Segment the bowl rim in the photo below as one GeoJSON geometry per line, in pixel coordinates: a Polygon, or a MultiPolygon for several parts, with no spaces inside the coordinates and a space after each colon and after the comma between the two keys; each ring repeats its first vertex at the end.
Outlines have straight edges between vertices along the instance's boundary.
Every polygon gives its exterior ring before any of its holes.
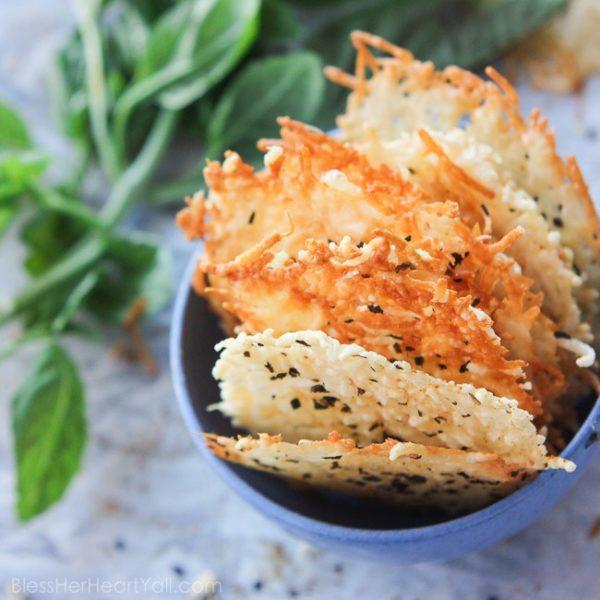
{"type": "MultiPolygon", "coordinates": [[[[378,529],[358,528],[330,523],[300,514],[272,500],[257,490],[232,470],[226,462],[220,459],[211,452],[200,434],[205,431],[196,415],[187,390],[181,350],[185,312],[190,294],[194,292],[191,285],[192,275],[201,251],[201,247],[193,252],[177,292],[171,321],[170,342],[170,362],[173,384],[179,407],[190,435],[209,465],[230,487],[259,512],[291,529],[302,529],[316,537],[326,537],[364,544],[394,544],[435,539],[450,534],[474,528],[494,519],[523,502],[529,496],[539,492],[560,472],[550,470],[543,472],[534,480],[510,495],[476,512],[431,525],[399,529],[378,529]]],[[[560,456],[567,459],[571,458],[586,440],[591,432],[600,430],[600,395],[589,412],[588,416],[560,456]]]]}

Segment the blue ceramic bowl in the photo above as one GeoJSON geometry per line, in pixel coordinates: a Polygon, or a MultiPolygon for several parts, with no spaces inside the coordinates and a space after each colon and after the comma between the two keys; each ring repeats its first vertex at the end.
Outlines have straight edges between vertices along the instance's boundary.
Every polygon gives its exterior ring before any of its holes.
{"type": "Polygon", "coordinates": [[[189,287],[196,258],[190,262],[178,293],[172,322],[171,341],[171,363],[175,390],[185,422],[206,461],[240,496],[265,515],[292,533],[318,546],[348,555],[380,561],[403,563],[451,559],[499,541],[529,526],[560,500],[585,470],[599,444],[594,443],[600,439],[600,400],[583,408],[581,428],[561,455],[578,463],[577,470],[572,475],[559,471],[547,471],[512,495],[482,510],[452,519],[442,514],[417,515],[333,493],[302,491],[271,475],[224,462],[214,456],[204,443],[200,434],[204,431],[229,435],[239,433],[224,416],[215,411],[209,412],[205,408],[219,399],[218,388],[210,373],[217,357],[213,347],[223,336],[216,319],[203,300],[189,287]]]}

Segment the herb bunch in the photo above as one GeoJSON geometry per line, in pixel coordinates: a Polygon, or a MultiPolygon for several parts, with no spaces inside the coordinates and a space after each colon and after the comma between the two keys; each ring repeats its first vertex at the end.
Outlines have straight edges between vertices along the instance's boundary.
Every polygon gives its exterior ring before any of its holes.
{"type": "Polygon", "coordinates": [[[8,358],[19,346],[36,340],[43,348],[12,400],[12,423],[17,474],[17,514],[24,521],[44,511],[63,495],[82,460],[86,437],[84,390],[76,363],[63,346],[65,336],[101,337],[107,323],[120,323],[141,298],[148,316],[163,306],[170,297],[169,255],[148,233],[123,229],[122,221],[135,203],[158,204],[176,200],[200,187],[201,156],[216,158],[229,147],[256,159],[255,139],[276,135],[275,116],[288,115],[330,129],[343,101],[343,93],[324,84],[322,66],[329,63],[350,69],[353,54],[347,35],[356,28],[372,31],[411,49],[421,59],[431,59],[441,66],[452,63],[474,68],[490,61],[566,7],[566,0],[223,0],[72,0],[77,26],[55,56],[50,79],[51,96],[60,126],[75,148],[77,158],[62,181],[48,183],[49,157],[35,147],[25,124],[14,110],[0,103],[0,236],[12,225],[18,228],[26,253],[23,267],[30,279],[24,288],[0,308],[0,327],[19,323],[19,336],[0,347],[0,358],[8,358]],[[95,209],[85,184],[99,169],[106,183],[106,200],[95,209]]]}

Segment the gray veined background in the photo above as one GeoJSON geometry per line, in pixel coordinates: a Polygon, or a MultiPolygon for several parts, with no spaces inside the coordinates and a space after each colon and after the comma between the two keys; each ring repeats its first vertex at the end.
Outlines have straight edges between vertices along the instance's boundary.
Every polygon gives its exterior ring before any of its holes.
{"type": "MultiPolygon", "coordinates": [[[[110,583],[149,579],[156,583],[139,597],[186,598],[185,585],[210,570],[221,584],[221,598],[298,598],[365,597],[379,599],[476,600],[533,598],[590,600],[599,596],[600,538],[588,540],[588,529],[600,513],[600,463],[594,465],[568,498],[529,530],[493,548],[451,563],[396,567],[352,561],[313,549],[282,532],[232,494],[201,460],[179,418],[170,383],[167,360],[168,310],[145,329],[161,368],[159,376],[151,380],[137,369],[115,362],[102,347],[79,345],[75,348],[88,390],[88,411],[91,433],[83,471],[59,506],[22,528],[13,517],[13,476],[8,415],[9,398],[19,382],[32,355],[28,350],[0,368],[0,597],[10,597],[8,587],[13,577],[40,582],[51,580],[82,582],[91,578],[110,583]]],[[[44,89],[44,77],[50,53],[71,24],[70,8],[65,0],[0,0],[0,98],[17,106],[32,125],[37,142],[68,159],[49,115],[44,89]]],[[[522,87],[524,107],[540,106],[555,125],[561,151],[577,155],[593,192],[600,199],[600,78],[594,79],[577,99],[537,93],[522,87]]],[[[16,239],[9,237],[0,244],[0,298],[20,284],[20,251],[16,239]]],[[[162,213],[143,225],[157,231],[173,250],[179,274],[191,249],[182,242],[168,215],[162,213]]],[[[108,596],[93,592],[86,597],[130,597],[115,585],[108,596]]],[[[60,592],[52,597],[82,597],[60,592]]]]}

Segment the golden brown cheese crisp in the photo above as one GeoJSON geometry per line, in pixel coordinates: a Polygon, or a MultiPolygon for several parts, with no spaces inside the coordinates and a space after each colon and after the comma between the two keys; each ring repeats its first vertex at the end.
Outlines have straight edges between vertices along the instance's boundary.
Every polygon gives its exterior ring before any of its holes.
{"type": "Polygon", "coordinates": [[[398,139],[387,142],[379,139],[374,130],[369,129],[368,136],[356,144],[373,164],[386,164],[397,169],[432,197],[454,200],[459,205],[462,218],[469,223],[479,223],[496,238],[501,238],[516,228],[522,228],[527,234],[520,236],[505,252],[515,259],[526,276],[533,280],[535,289],[544,293],[543,309],[557,323],[558,329],[584,341],[591,341],[590,325],[582,322],[580,310],[574,296],[576,288],[581,283],[560,243],[560,236],[550,230],[547,222],[539,212],[533,199],[515,185],[500,159],[489,146],[479,143],[464,130],[404,132],[398,139]]]}
{"type": "MultiPolygon", "coordinates": [[[[245,330],[255,332],[272,326],[279,332],[325,326],[329,334],[382,351],[382,344],[371,339],[381,334],[382,318],[373,334],[346,323],[333,327],[326,323],[340,318],[340,309],[344,311],[343,322],[355,317],[352,306],[341,309],[338,296],[335,313],[319,305],[318,297],[327,304],[326,297],[301,288],[307,283],[299,279],[299,265],[292,269],[286,261],[295,260],[310,247],[328,242],[341,243],[345,235],[359,247],[379,236],[396,256],[386,262],[393,273],[374,279],[380,296],[403,279],[414,291],[425,286],[415,280],[427,278],[430,293],[403,294],[404,303],[413,295],[422,306],[423,334],[443,317],[431,312],[432,289],[439,287],[441,298],[448,287],[451,303],[473,304],[465,309],[471,318],[490,316],[495,323],[473,327],[496,332],[515,363],[501,368],[515,380],[514,386],[495,387],[493,392],[517,398],[538,413],[519,381],[524,360],[535,397],[550,400],[563,391],[564,379],[558,365],[555,325],[540,312],[542,296],[533,292],[531,280],[519,273],[519,267],[504,254],[523,232],[517,228],[496,244],[490,244],[477,222],[470,227],[462,221],[455,202],[436,202],[385,164],[374,168],[354,149],[304,125],[284,119],[281,140],[262,143],[276,156],[266,161],[267,169],[257,174],[236,155],[230,154],[222,166],[214,162],[207,169],[207,180],[212,187],[208,199],[194,198],[178,219],[190,237],[203,236],[206,242],[205,254],[196,279],[198,291],[205,290],[207,279],[209,292],[244,324],[245,330]],[[269,251],[277,243],[275,261],[269,251]]],[[[423,368],[443,378],[457,377],[457,381],[472,381],[468,363],[472,350],[458,352],[453,348],[457,368],[441,374],[443,361],[428,360],[423,368]]],[[[494,345],[487,369],[474,378],[480,386],[485,373],[489,373],[495,356],[505,356],[494,339],[485,341],[494,345]]],[[[422,357],[421,344],[408,342],[405,360],[422,357]]],[[[310,276],[318,288],[326,271],[314,264],[310,276]]],[[[335,284],[342,271],[329,268],[324,282],[335,284]]],[[[456,337],[459,331],[447,316],[445,334],[456,337]]],[[[366,280],[372,261],[364,263],[360,276],[366,280]]],[[[430,354],[441,333],[427,342],[430,354]]],[[[401,357],[389,348],[383,353],[392,359],[401,357]]],[[[366,299],[355,307],[362,311],[370,304],[366,299]]],[[[344,293],[351,296],[353,289],[346,284],[344,293]]],[[[358,283],[368,292],[369,281],[358,283]]],[[[372,317],[361,313],[356,322],[372,317]]],[[[457,343],[468,346],[468,336],[457,343]]],[[[353,264],[345,257],[346,271],[353,264]]],[[[405,320],[403,327],[411,327],[410,320],[405,320]]]]}
{"type": "Polygon", "coordinates": [[[227,280],[227,288],[220,290],[225,308],[237,316],[246,331],[256,333],[271,327],[279,334],[300,329],[321,330],[343,342],[355,342],[392,360],[401,359],[440,378],[487,388],[498,395],[517,399],[522,407],[538,415],[539,405],[527,390],[523,361],[508,359],[508,352],[495,332],[491,318],[480,308],[473,306],[473,296],[458,294],[449,284],[445,271],[454,259],[432,243],[405,242],[394,246],[387,238],[376,236],[359,247],[346,238],[339,244],[309,240],[295,259],[261,248],[260,254],[242,257],[223,265],[204,264],[205,270],[227,280]]]}
{"type": "MultiPolygon", "coordinates": [[[[352,89],[346,112],[338,120],[345,139],[355,141],[364,139],[370,127],[382,140],[391,141],[405,133],[425,128],[434,131],[448,131],[460,126],[478,142],[489,145],[499,157],[518,188],[524,190],[535,202],[540,215],[547,221],[548,227],[560,240],[566,263],[572,266],[581,284],[573,290],[586,320],[596,329],[598,325],[598,290],[600,283],[600,245],[598,216],[576,160],[571,156],[565,161],[557,154],[555,140],[546,120],[536,109],[527,121],[520,115],[518,95],[503,77],[491,68],[487,71],[494,82],[489,82],[457,67],[436,71],[432,63],[420,63],[408,52],[370,34],[355,32],[351,37],[358,51],[355,75],[349,75],[331,67],[327,72],[331,79],[352,89]],[[390,57],[376,58],[372,50],[384,51],[390,57]]],[[[576,342],[560,342],[574,352],[576,342]]],[[[586,352],[585,367],[594,357],[586,352]]]]}

